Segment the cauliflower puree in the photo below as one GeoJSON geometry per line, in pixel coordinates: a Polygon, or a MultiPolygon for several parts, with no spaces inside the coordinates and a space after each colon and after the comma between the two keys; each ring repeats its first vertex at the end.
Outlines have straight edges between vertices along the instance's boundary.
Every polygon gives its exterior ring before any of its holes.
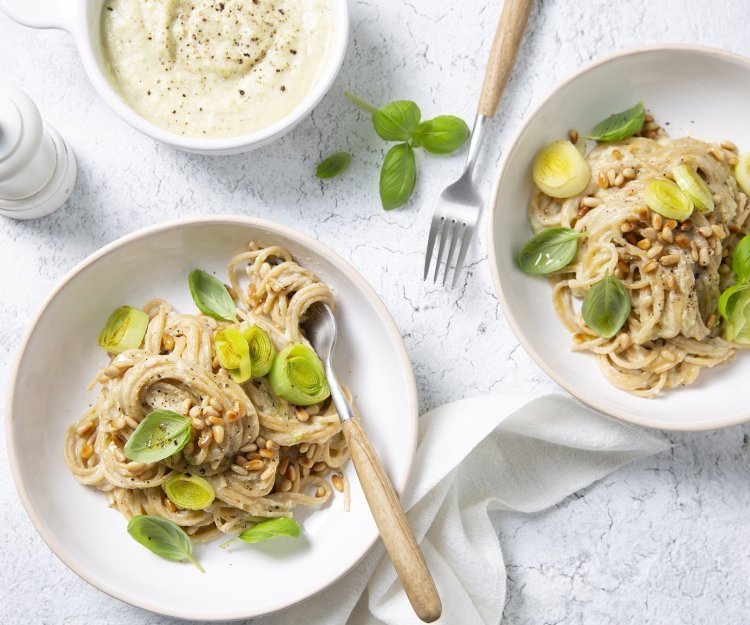
{"type": "Polygon", "coordinates": [[[126,103],[142,116],[157,125],[181,135],[204,137],[223,137],[240,135],[267,127],[290,113],[307,95],[321,70],[331,42],[333,14],[328,0],[106,0],[103,12],[103,51],[112,79],[126,103]]]}

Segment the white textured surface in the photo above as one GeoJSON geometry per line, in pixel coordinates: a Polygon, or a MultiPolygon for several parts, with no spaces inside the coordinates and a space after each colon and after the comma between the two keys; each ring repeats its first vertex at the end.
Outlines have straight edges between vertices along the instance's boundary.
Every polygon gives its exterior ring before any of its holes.
{"type": "MultiPolygon", "coordinates": [[[[345,87],[378,104],[394,97],[418,100],[427,116],[448,112],[471,118],[501,2],[440,0],[353,2],[350,50],[337,83],[315,112],[289,136],[259,152],[237,157],[207,158],[178,153],[151,142],[120,122],[99,100],[84,75],[72,40],[64,32],[28,30],[0,16],[0,52],[3,76],[30,92],[49,122],[58,128],[76,151],[81,172],[71,202],[49,218],[31,223],[0,221],[0,316],[0,376],[6,380],[16,345],[34,311],[58,279],[79,260],[102,245],[141,226],[187,215],[233,213],[262,216],[313,234],[353,263],[380,293],[399,324],[416,367],[422,410],[449,400],[511,386],[527,389],[530,396],[557,389],[520,348],[502,317],[489,280],[482,237],[470,252],[468,273],[460,288],[452,292],[421,283],[420,270],[427,224],[440,185],[457,174],[462,158],[420,157],[421,177],[411,206],[386,214],[378,206],[376,179],[384,145],[373,135],[365,117],[340,96],[345,87]],[[323,184],[311,175],[319,158],[339,148],[355,153],[352,169],[343,177],[323,184]]],[[[514,624],[745,623],[750,599],[750,543],[745,540],[750,499],[749,426],[700,435],[671,435],[674,453],[630,466],[541,515],[497,515],[496,520],[508,565],[509,583],[505,622],[514,624]]],[[[519,63],[492,129],[480,176],[487,191],[504,145],[527,112],[554,84],[586,62],[614,50],[644,44],[675,41],[713,45],[750,55],[745,1],[571,2],[561,0],[536,3],[519,63]]],[[[28,521],[12,485],[4,446],[0,498],[0,619],[5,623],[101,624],[171,623],[106,597],[73,575],[53,556],[28,521]]]]}

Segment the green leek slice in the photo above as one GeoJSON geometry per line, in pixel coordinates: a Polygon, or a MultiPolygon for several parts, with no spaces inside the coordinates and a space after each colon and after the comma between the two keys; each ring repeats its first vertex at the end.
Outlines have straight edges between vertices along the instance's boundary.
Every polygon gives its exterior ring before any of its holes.
{"type": "Polygon", "coordinates": [[[248,343],[251,362],[252,375],[257,378],[267,375],[271,368],[276,352],[269,336],[263,329],[256,325],[252,325],[242,330],[242,334],[248,343]]]}
{"type": "Polygon", "coordinates": [[[179,473],[173,473],[162,486],[164,491],[172,502],[177,506],[183,509],[194,510],[204,509],[211,505],[215,498],[215,491],[209,482],[202,477],[179,473]]]}
{"type": "Polygon", "coordinates": [[[694,208],[692,203],[676,183],[665,179],[659,179],[650,181],[644,192],[644,198],[649,207],[656,212],[669,219],[674,219],[678,221],[683,221],[690,217],[694,208]]]}
{"type": "Polygon", "coordinates": [[[280,351],[274,361],[268,375],[269,381],[275,394],[293,404],[300,406],[307,406],[319,403],[329,397],[330,393],[323,364],[313,350],[302,344],[293,344],[280,351]]]}
{"type": "Polygon", "coordinates": [[[252,369],[248,342],[240,331],[235,326],[230,326],[217,333],[214,342],[215,352],[221,366],[229,371],[230,375],[235,382],[242,383],[250,379],[252,374],[252,369]]]}
{"type": "Polygon", "coordinates": [[[677,184],[686,196],[700,212],[708,213],[714,211],[714,202],[712,194],[709,188],[702,178],[691,168],[684,163],[672,169],[672,173],[677,184]]]}
{"type": "Polygon", "coordinates": [[[110,353],[119,353],[131,349],[138,349],[145,335],[149,320],[148,315],[143,311],[127,306],[121,306],[111,313],[104,327],[98,335],[98,345],[110,353]]]}
{"type": "Polygon", "coordinates": [[[560,140],[552,143],[540,150],[533,161],[532,177],[537,186],[547,195],[557,198],[569,198],[579,194],[585,189],[591,178],[591,171],[588,163],[576,147],[569,140],[560,140]]]}
{"type": "Polygon", "coordinates": [[[750,196],[750,152],[741,155],[735,168],[735,177],[743,192],[750,196]]]}

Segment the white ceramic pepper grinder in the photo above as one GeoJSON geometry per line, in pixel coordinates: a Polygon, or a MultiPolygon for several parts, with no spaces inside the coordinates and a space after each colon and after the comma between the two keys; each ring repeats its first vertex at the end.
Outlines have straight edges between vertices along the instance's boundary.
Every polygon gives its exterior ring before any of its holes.
{"type": "Polygon", "coordinates": [[[0,83],[0,215],[16,219],[31,219],[48,215],[64,204],[72,192],[77,172],[75,157],[63,139],[55,130],[44,123],[36,106],[26,93],[11,85],[0,83]]]}

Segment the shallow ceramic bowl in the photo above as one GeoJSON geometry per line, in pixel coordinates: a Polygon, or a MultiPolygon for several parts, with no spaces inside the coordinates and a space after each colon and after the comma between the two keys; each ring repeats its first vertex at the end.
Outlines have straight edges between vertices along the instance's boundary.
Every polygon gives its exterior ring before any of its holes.
{"type": "Polygon", "coordinates": [[[328,53],[324,60],[324,65],[306,97],[284,118],[265,128],[253,132],[231,137],[213,138],[187,137],[174,133],[147,120],[134,111],[120,96],[108,74],[102,52],[101,15],[104,5],[103,0],[0,0],[0,8],[17,22],[35,28],[59,28],[67,31],[75,38],[84,68],[94,88],[116,114],[137,130],[158,141],[185,151],[206,154],[230,154],[246,152],[267,144],[283,136],[304,119],[328,91],[339,71],[345,55],[348,39],[349,21],[347,0],[331,0],[332,14],[332,35],[328,53]]]}
{"type": "Polygon", "coordinates": [[[340,339],[336,348],[337,371],[351,390],[367,431],[397,489],[405,486],[415,449],[417,429],[417,400],[413,373],[399,331],[373,290],[345,261],[314,240],[283,227],[260,220],[236,217],[187,220],[153,227],[119,239],[87,258],[64,278],[43,305],[24,340],[10,380],[6,417],[7,443],[12,471],[24,506],[43,539],[65,564],[92,585],[126,602],[166,615],[199,620],[219,620],[248,618],[281,609],[322,590],[348,571],[376,541],[378,532],[350,462],[345,470],[351,485],[351,510],[345,513],[341,494],[324,508],[299,515],[303,528],[303,537],[253,546],[240,543],[220,550],[218,540],[195,548],[206,574],[191,565],[162,560],[133,541],[126,532],[126,521],[120,513],[108,508],[105,495],[77,482],[67,468],[62,454],[65,430],[95,401],[96,391],[86,392],[86,385],[108,358],[97,345],[97,333],[112,309],[123,304],[141,305],[153,297],[164,297],[179,310],[196,311],[187,286],[188,271],[197,267],[225,276],[229,257],[244,250],[250,240],[287,246],[299,262],[315,271],[334,291],[340,339]]]}
{"type": "Polygon", "coordinates": [[[545,372],[574,396],[603,412],[637,424],[672,430],[704,430],[732,425],[750,420],[750,408],[742,390],[750,377],[750,354],[740,352],[733,362],[702,372],[694,385],[662,392],[655,400],[636,397],[607,383],[590,353],[573,353],[570,349],[570,336],[553,311],[549,281],[524,274],[515,266],[514,255],[531,236],[526,210],[532,188],[531,165],[536,152],[551,141],[565,136],[571,127],[584,132],[611,113],[625,109],[641,99],[673,138],[688,135],[708,141],[731,139],[743,150],[750,150],[750,119],[746,113],[750,95],[750,60],[721,50],[684,46],[673,46],[626,51],[592,64],[555,88],[528,118],[506,151],[492,194],[488,238],[490,268],[503,311],[521,344],[545,372]]]}

